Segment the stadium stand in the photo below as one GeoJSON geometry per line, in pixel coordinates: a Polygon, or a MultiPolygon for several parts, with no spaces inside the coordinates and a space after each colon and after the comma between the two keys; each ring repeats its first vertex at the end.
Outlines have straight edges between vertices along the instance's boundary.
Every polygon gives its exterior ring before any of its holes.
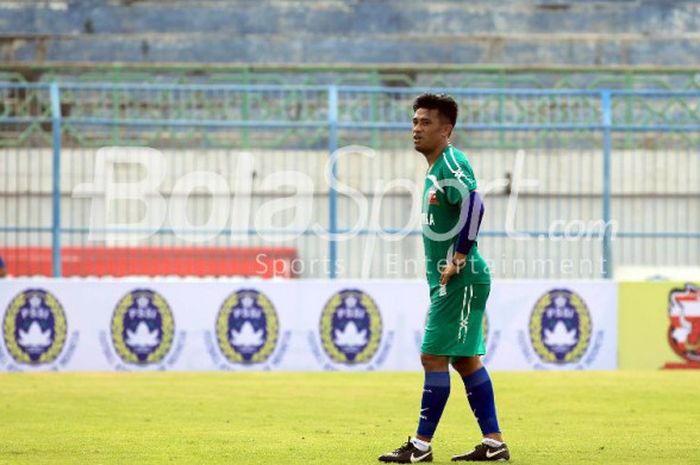
{"type": "Polygon", "coordinates": [[[545,65],[696,65],[700,50],[700,5],[696,2],[642,1],[522,1],[405,1],[323,0],[319,1],[175,0],[165,2],[150,0],[52,0],[31,2],[7,0],[0,3],[0,60],[30,63],[61,62],[127,62],[138,63],[171,62],[212,63],[218,62],[307,64],[314,63],[407,63],[545,65]]]}

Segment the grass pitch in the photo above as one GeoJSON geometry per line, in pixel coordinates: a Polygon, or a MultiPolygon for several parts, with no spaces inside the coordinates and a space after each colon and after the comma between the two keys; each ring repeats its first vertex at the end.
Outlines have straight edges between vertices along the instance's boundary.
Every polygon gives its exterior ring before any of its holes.
{"type": "MultiPolygon", "coordinates": [[[[68,374],[0,374],[0,464],[108,464],[131,465],[166,464],[332,464],[376,464],[376,456],[401,444],[415,429],[422,384],[421,373],[168,373],[68,374]]],[[[493,373],[501,425],[512,454],[512,464],[700,464],[700,372],[562,372],[493,373]]],[[[435,462],[448,464],[451,454],[467,451],[480,439],[479,431],[467,406],[461,381],[453,375],[452,393],[434,442],[435,462]]]]}

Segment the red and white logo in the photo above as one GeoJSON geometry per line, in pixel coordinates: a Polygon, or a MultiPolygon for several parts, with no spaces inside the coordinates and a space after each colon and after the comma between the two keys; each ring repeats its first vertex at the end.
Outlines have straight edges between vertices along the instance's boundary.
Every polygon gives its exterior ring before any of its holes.
{"type": "Polygon", "coordinates": [[[437,195],[437,191],[435,190],[431,190],[429,193],[429,205],[439,205],[439,201],[437,195]]]}
{"type": "Polygon", "coordinates": [[[668,309],[670,321],[670,326],[668,332],[668,339],[673,351],[692,365],[700,365],[700,288],[688,282],[683,289],[673,289],[669,294],[669,305],[668,309]]]}

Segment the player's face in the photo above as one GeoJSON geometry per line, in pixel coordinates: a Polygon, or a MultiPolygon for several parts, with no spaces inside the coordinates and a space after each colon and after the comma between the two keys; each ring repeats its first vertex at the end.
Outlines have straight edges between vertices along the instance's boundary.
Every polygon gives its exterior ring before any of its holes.
{"type": "Polygon", "coordinates": [[[413,117],[413,139],[415,151],[425,154],[431,153],[445,145],[448,141],[451,128],[451,125],[444,120],[436,109],[430,109],[418,108],[413,117]]]}

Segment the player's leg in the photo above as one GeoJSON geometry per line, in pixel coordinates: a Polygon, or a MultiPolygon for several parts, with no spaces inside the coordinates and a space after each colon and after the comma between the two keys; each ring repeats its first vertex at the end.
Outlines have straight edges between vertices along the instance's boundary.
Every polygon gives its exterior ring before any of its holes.
{"type": "Polygon", "coordinates": [[[424,443],[429,445],[431,441],[447,402],[450,391],[450,380],[448,360],[448,356],[439,356],[422,353],[421,360],[425,373],[423,391],[416,438],[424,443]]]}
{"type": "Polygon", "coordinates": [[[502,435],[498,424],[493,386],[488,371],[482,364],[479,356],[465,357],[454,360],[452,364],[456,371],[458,371],[463,381],[471,409],[475,416],[479,425],[484,438],[490,438],[502,443],[502,435]]]}
{"type": "Polygon", "coordinates": [[[430,443],[434,434],[448,399],[450,391],[449,356],[435,354],[455,354],[459,347],[460,327],[459,323],[465,306],[464,288],[457,288],[448,293],[432,292],[431,297],[431,305],[429,310],[421,347],[421,361],[425,375],[421,408],[416,436],[413,441],[417,447],[424,447],[430,443]]]}
{"type": "Polygon", "coordinates": [[[402,463],[433,460],[432,451],[430,443],[447,401],[450,391],[449,360],[448,356],[434,354],[451,354],[457,344],[457,334],[460,312],[464,302],[463,293],[459,292],[442,295],[435,291],[431,296],[431,305],[428,315],[421,348],[421,361],[425,374],[417,434],[396,450],[378,457],[380,461],[402,463]]]}
{"type": "Polygon", "coordinates": [[[421,353],[421,360],[424,370],[424,381],[419,418],[419,422],[416,435],[394,451],[380,456],[379,460],[383,462],[405,463],[428,462],[433,461],[432,450],[430,443],[445,407],[450,391],[450,383],[448,357],[421,353]]]}
{"type": "Polygon", "coordinates": [[[484,311],[490,288],[489,284],[473,284],[469,297],[470,300],[467,333],[465,340],[468,356],[453,358],[451,362],[453,367],[461,376],[466,390],[468,402],[481,430],[483,436],[482,443],[478,445],[470,452],[454,456],[452,460],[486,461],[509,460],[509,451],[503,440],[497,417],[493,386],[487,369],[482,365],[480,354],[484,354],[483,329],[482,323],[484,311]]]}

